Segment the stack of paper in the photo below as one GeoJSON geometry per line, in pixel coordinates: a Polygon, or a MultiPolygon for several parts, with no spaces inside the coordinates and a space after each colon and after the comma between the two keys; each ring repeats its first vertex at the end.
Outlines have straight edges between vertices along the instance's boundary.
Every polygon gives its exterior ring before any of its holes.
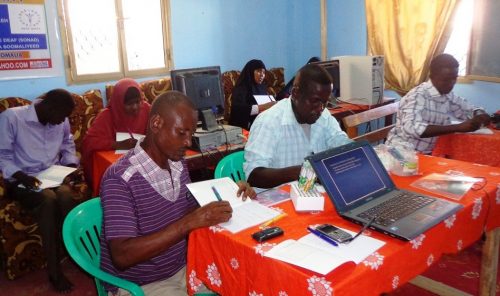
{"type": "Polygon", "coordinates": [[[213,191],[212,186],[220,195],[221,199],[229,202],[233,210],[232,217],[228,222],[221,223],[220,226],[234,233],[241,231],[248,228],[265,222],[281,214],[280,212],[253,201],[249,197],[243,202],[241,198],[237,197],[238,185],[230,178],[226,177],[224,178],[209,180],[187,184],[187,187],[191,192],[199,204],[203,206],[213,201],[217,201],[217,197],[213,191]]]}

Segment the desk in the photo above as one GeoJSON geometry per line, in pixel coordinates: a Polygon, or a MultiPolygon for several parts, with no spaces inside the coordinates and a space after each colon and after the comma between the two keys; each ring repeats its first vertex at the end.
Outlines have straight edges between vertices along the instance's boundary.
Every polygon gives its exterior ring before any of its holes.
{"type": "MultiPolygon", "coordinates": [[[[383,102],[379,104],[373,105],[360,105],[340,102],[333,108],[328,108],[331,115],[335,117],[341,126],[342,129],[344,130],[342,119],[347,116],[350,115],[363,112],[364,111],[378,107],[394,102],[395,98],[384,97],[383,102]]],[[[385,119],[385,126],[391,125],[393,120],[392,116],[387,116],[385,119]]]]}
{"type": "MultiPolygon", "coordinates": [[[[485,177],[487,182],[483,189],[468,192],[459,202],[464,205],[464,209],[429,230],[411,242],[401,241],[374,231],[368,231],[364,233],[387,243],[382,248],[368,257],[351,272],[342,276],[336,276],[335,271],[325,276],[279,261],[264,257],[261,252],[288,238],[297,239],[307,234],[306,226],[310,224],[329,223],[357,232],[361,227],[341,218],[336,214],[330,201],[325,201],[325,210],[317,214],[295,212],[290,200],[275,206],[287,212],[288,216],[276,222],[284,231],[285,235],[263,243],[258,243],[251,239],[250,234],[258,230],[258,225],[234,235],[217,226],[195,230],[190,234],[188,249],[187,281],[191,293],[201,279],[210,289],[224,295],[376,295],[394,290],[423,272],[445,253],[455,253],[467,247],[480,238],[485,227],[488,231],[500,227],[500,211],[498,185],[500,181],[500,168],[485,166],[479,166],[459,161],[428,156],[420,156],[419,163],[422,174],[452,170],[461,171],[468,175],[485,177]]],[[[395,183],[402,188],[410,188],[410,183],[420,177],[405,177],[393,176],[395,183]]]]}
{"type": "MultiPolygon", "coordinates": [[[[193,171],[216,166],[220,159],[232,152],[240,150],[244,148],[244,144],[238,144],[236,145],[227,145],[219,147],[217,150],[212,150],[204,152],[194,151],[196,150],[187,150],[185,158],[187,161],[188,170],[193,171]]],[[[93,191],[94,195],[98,195],[100,186],[101,179],[106,169],[112,164],[120,158],[123,154],[116,154],[114,150],[112,151],[99,151],[93,154],[93,170],[92,177],[93,191]]]]}
{"type": "Polygon", "coordinates": [[[459,133],[440,136],[432,153],[432,155],[481,164],[492,166],[500,167],[500,130],[496,130],[492,129],[493,135],[463,133],[459,133]]]}

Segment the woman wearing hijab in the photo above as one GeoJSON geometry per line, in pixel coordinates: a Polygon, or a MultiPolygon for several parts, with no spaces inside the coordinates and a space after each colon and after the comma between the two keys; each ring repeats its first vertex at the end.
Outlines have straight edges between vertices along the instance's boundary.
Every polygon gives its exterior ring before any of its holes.
{"type": "Polygon", "coordinates": [[[259,105],[253,95],[268,95],[267,91],[267,87],[264,81],[266,70],[264,63],[260,60],[252,59],[244,66],[233,90],[232,95],[231,113],[229,121],[229,125],[238,126],[249,131],[251,125],[258,114],[266,110],[276,103],[273,101],[259,105]]]}
{"type": "Polygon", "coordinates": [[[113,89],[112,95],[107,107],[99,114],[86,134],[83,141],[82,152],[82,162],[87,180],[92,180],[92,160],[94,152],[105,150],[127,150],[133,148],[138,140],[132,137],[132,133],[145,134],[149,113],[151,106],[144,100],[138,83],[132,79],[125,78],[118,81],[113,89]],[[130,133],[131,138],[121,141],[116,141],[116,132],[130,133]]]}

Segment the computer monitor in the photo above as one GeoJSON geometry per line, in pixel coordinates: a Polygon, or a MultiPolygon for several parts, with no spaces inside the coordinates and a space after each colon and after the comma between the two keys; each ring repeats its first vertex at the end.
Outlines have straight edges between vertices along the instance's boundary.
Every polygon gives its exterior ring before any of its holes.
{"type": "Polygon", "coordinates": [[[333,98],[337,98],[340,97],[340,77],[339,62],[336,60],[331,60],[327,61],[321,61],[312,63],[312,64],[316,64],[324,68],[330,75],[333,81],[333,87],[332,94],[333,98]]]}
{"type": "Polygon", "coordinates": [[[193,101],[199,113],[204,129],[210,129],[214,127],[209,123],[214,121],[210,118],[205,117],[210,116],[210,112],[205,112],[210,109],[215,117],[223,114],[224,106],[224,98],[221,80],[221,72],[219,66],[211,66],[209,67],[183,69],[171,70],[171,79],[173,89],[184,93],[193,101]]]}

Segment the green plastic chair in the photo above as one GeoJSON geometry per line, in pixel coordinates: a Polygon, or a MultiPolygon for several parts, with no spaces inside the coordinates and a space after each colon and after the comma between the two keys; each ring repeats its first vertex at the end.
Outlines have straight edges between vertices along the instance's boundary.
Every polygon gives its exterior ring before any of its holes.
{"type": "Polygon", "coordinates": [[[100,269],[100,238],[102,219],[102,211],[100,198],[94,198],[80,204],[71,211],[64,220],[63,227],[63,241],[68,252],[75,262],[85,271],[94,277],[98,295],[101,296],[107,296],[102,282],[106,282],[125,290],[129,291],[132,296],[143,296],[144,294],[140,286],[132,282],[119,278],[100,269]]]}
{"type": "Polygon", "coordinates": [[[214,177],[217,178],[230,177],[236,182],[241,180],[245,181],[246,177],[243,169],[244,155],[244,151],[239,151],[230,154],[221,159],[217,165],[214,173],[214,177]]]}

